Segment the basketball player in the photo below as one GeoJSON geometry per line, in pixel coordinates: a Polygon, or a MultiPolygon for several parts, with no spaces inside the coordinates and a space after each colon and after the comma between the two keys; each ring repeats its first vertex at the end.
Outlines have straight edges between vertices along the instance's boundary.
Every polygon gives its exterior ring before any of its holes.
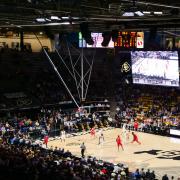
{"type": "Polygon", "coordinates": [[[102,128],[101,130],[100,128],[98,132],[99,136],[103,133],[103,132],[102,128]]]}
{"type": "Polygon", "coordinates": [[[103,145],[104,141],[104,136],[102,132],[101,135],[99,137],[99,145],[103,145]]]}
{"type": "Polygon", "coordinates": [[[141,142],[139,142],[137,135],[133,132],[132,131],[133,139],[131,143],[138,142],[136,143],[141,144],[141,142]]]}
{"type": "Polygon", "coordinates": [[[120,145],[122,149],[124,152],[124,150],[120,136],[119,134],[117,138],[116,137],[116,142],[118,147],[118,151],[119,151],[119,147],[120,145]]]}
{"type": "Polygon", "coordinates": [[[130,130],[126,131],[126,142],[129,142],[130,136],[130,130]]]}
{"type": "Polygon", "coordinates": [[[91,137],[94,137],[95,139],[95,130],[93,126],[90,131],[91,137]]]}
{"type": "Polygon", "coordinates": [[[126,123],[123,123],[122,130],[123,132],[126,131],[126,123]]]}
{"type": "Polygon", "coordinates": [[[48,140],[49,138],[47,134],[45,137],[44,135],[44,143],[46,146],[47,149],[48,140]]]}
{"type": "Polygon", "coordinates": [[[137,131],[139,127],[139,125],[137,121],[135,121],[134,124],[134,130],[137,131]]]}
{"type": "Polygon", "coordinates": [[[122,133],[121,133],[123,140],[124,143],[127,143],[127,136],[126,123],[124,123],[122,129],[122,133]]]}
{"type": "Polygon", "coordinates": [[[61,142],[64,141],[65,143],[66,134],[65,136],[65,131],[63,129],[61,132],[61,142]]]}

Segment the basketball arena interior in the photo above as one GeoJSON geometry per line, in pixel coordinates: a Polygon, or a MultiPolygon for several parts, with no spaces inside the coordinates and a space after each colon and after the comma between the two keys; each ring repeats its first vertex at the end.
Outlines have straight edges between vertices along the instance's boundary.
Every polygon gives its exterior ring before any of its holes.
{"type": "Polygon", "coordinates": [[[52,0],[0,0],[0,7],[0,179],[5,180],[129,180],[180,180],[180,86],[179,82],[180,72],[180,2],[176,0],[52,0]]]}

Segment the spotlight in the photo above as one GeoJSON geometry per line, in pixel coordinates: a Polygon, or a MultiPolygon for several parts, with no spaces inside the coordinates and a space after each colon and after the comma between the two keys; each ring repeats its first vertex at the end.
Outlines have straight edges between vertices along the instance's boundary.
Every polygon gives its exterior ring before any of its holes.
{"type": "Polygon", "coordinates": [[[103,42],[100,44],[105,47],[108,46],[109,43],[111,39],[111,33],[109,32],[105,32],[102,34],[103,38],[103,42]]]}
{"type": "Polygon", "coordinates": [[[82,36],[85,40],[87,44],[92,45],[94,44],[94,42],[91,36],[91,31],[90,33],[88,23],[83,23],[81,24],[80,25],[80,31],[81,29],[82,36]]]}

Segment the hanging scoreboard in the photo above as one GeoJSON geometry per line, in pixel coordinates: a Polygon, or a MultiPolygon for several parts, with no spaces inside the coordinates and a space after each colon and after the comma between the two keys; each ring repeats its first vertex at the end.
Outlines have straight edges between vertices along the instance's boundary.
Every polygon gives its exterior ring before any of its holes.
{"type": "Polygon", "coordinates": [[[128,48],[144,48],[144,32],[118,32],[118,36],[117,40],[114,44],[115,47],[128,48]]]}
{"type": "Polygon", "coordinates": [[[128,49],[135,48],[140,49],[144,48],[144,32],[129,32],[123,31],[125,32],[118,32],[118,37],[116,41],[114,43],[111,39],[107,47],[103,47],[101,43],[103,42],[103,40],[102,33],[91,33],[91,37],[93,38],[94,44],[92,45],[88,45],[82,36],[82,35],[79,31],[79,47],[88,48],[112,48],[116,47],[128,49]]]}

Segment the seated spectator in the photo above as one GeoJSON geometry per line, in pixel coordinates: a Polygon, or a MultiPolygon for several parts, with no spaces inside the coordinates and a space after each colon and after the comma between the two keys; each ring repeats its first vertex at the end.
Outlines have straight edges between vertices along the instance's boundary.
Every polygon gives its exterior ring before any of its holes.
{"type": "Polygon", "coordinates": [[[162,178],[162,180],[169,180],[168,176],[167,175],[166,173],[162,178]]]}

